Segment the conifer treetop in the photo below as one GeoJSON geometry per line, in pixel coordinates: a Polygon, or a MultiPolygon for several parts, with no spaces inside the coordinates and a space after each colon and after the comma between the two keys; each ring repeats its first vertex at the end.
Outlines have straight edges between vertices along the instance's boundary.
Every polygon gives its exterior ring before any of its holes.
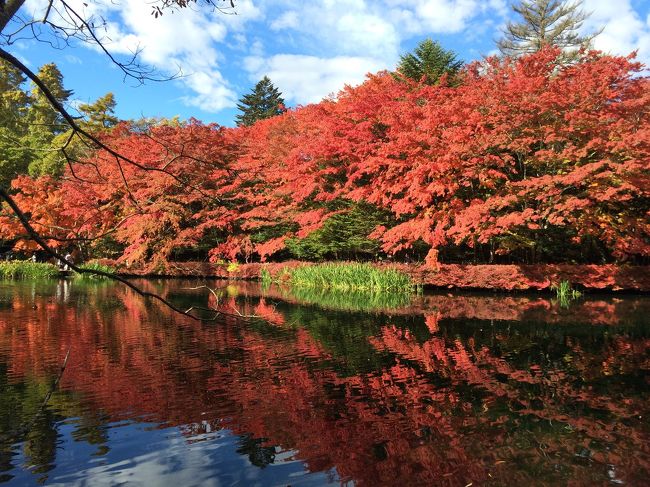
{"type": "Polygon", "coordinates": [[[446,50],[437,42],[430,39],[425,39],[414,49],[413,53],[409,53],[401,56],[397,69],[398,73],[397,78],[405,77],[416,81],[422,81],[428,84],[436,84],[444,74],[455,75],[463,65],[462,61],[457,60],[456,55],[453,51],[446,50]]]}
{"type": "Polygon", "coordinates": [[[237,108],[242,112],[235,117],[237,126],[249,126],[259,120],[269,118],[285,112],[283,95],[273,84],[268,76],[264,76],[255,86],[251,92],[240,98],[237,108]]]}
{"type": "Polygon", "coordinates": [[[509,56],[517,56],[537,52],[546,46],[553,45],[569,52],[588,47],[593,39],[599,32],[584,36],[580,35],[580,30],[589,14],[582,10],[582,0],[577,0],[569,2],[561,0],[522,0],[517,4],[512,5],[512,10],[522,18],[519,22],[509,22],[504,31],[504,37],[496,43],[502,54],[509,56]]]}

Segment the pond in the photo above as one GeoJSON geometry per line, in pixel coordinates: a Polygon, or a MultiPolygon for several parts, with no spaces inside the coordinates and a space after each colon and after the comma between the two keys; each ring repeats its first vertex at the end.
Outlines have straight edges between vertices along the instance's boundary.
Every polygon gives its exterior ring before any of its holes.
{"type": "Polygon", "coordinates": [[[333,294],[266,287],[254,283],[210,282],[214,295],[198,281],[139,281],[147,290],[159,292],[179,306],[217,307],[224,313],[203,323],[180,316],[116,283],[63,280],[47,282],[0,283],[0,482],[9,485],[202,485],[534,485],[645,485],[650,475],[650,296],[589,295],[570,303],[558,303],[549,296],[531,295],[427,293],[418,296],[333,294]]]}

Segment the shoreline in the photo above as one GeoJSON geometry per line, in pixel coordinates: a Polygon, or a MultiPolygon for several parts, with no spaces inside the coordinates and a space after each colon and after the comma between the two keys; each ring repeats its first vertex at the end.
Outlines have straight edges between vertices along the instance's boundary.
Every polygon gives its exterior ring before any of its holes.
{"type": "MultiPolygon", "coordinates": [[[[602,265],[542,264],[534,265],[440,264],[437,269],[431,269],[419,264],[387,263],[374,264],[378,267],[390,267],[409,275],[417,283],[423,285],[425,289],[432,289],[502,291],[549,291],[552,285],[567,280],[571,285],[589,291],[650,293],[650,266],[626,266],[611,264],[602,265]]],[[[264,268],[273,279],[282,280],[282,274],[288,269],[313,263],[294,261],[275,263],[253,263],[245,264],[194,262],[173,262],[138,268],[118,268],[117,273],[124,277],[153,278],[206,278],[240,280],[261,280],[261,273],[264,268]]],[[[112,265],[116,264],[108,261],[100,261],[112,265]]]]}

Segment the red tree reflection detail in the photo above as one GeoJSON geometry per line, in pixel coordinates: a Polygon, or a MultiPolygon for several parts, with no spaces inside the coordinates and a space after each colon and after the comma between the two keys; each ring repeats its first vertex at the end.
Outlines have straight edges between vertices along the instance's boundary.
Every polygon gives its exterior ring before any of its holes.
{"type": "MultiPolygon", "coordinates": [[[[608,378],[626,379],[649,370],[650,339],[618,333],[568,334],[550,344],[563,352],[548,351],[547,359],[536,353],[528,335],[495,328],[488,338],[478,333],[463,336],[449,333],[448,318],[459,319],[463,314],[451,305],[459,298],[437,299],[437,309],[429,312],[421,328],[430,332],[426,339],[408,326],[384,325],[376,336],[366,338],[384,362],[373,373],[341,374],[336,365],[347,357],[334,354],[311,334],[309,327],[289,320],[271,301],[250,299],[242,311],[252,311],[274,322],[244,324],[232,319],[206,325],[183,320],[143,301],[129,291],[111,286],[90,292],[72,292],[69,304],[53,296],[32,298],[21,292],[14,295],[11,309],[0,310],[0,356],[8,367],[9,381],[45,380],[55,374],[69,346],[70,357],[60,388],[73,392],[86,410],[105,412],[109,421],[138,418],[181,428],[189,436],[222,429],[266,439],[264,444],[292,451],[313,471],[337,470],[341,477],[363,485],[465,485],[469,482],[507,484],[540,483],[539,471],[550,485],[572,478],[587,483],[603,483],[614,464],[616,477],[635,485],[650,473],[647,425],[639,418],[648,415],[647,394],[631,393],[608,378]]],[[[471,313],[477,314],[478,298],[474,298],[471,313]]],[[[220,305],[231,307],[236,302],[223,300],[220,305]]]]}

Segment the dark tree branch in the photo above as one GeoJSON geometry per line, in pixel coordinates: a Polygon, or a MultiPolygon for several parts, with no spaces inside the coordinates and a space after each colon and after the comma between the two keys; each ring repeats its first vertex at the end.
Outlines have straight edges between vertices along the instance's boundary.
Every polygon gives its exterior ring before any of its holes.
{"type": "MultiPolygon", "coordinates": [[[[56,48],[62,48],[70,45],[70,40],[75,39],[85,42],[98,44],[100,48],[122,71],[126,76],[140,81],[149,80],[157,80],[150,75],[151,71],[146,70],[136,62],[139,51],[134,52],[131,60],[127,63],[120,62],[106,49],[101,38],[96,34],[93,20],[83,17],[63,0],[49,0],[43,19],[23,19],[17,13],[26,0],[0,0],[0,38],[4,39],[5,46],[10,45],[17,40],[17,36],[24,30],[31,30],[31,39],[46,42],[56,48]],[[40,38],[42,25],[50,27],[54,35],[54,41],[40,38]],[[18,28],[11,33],[3,32],[11,21],[19,23],[18,28]],[[62,25],[56,24],[50,20],[55,15],[59,15],[62,25]],[[62,9],[57,8],[58,3],[62,4],[62,9]]],[[[119,153],[80,125],[77,121],[56,98],[40,78],[18,59],[3,48],[0,48],[0,58],[17,68],[38,87],[51,105],[72,129],[70,135],[60,149],[64,156],[73,177],[77,178],[72,165],[73,159],[66,151],[75,135],[88,147],[93,143],[93,149],[102,149],[114,158],[129,196],[137,207],[137,201],[131,192],[121,163],[129,164],[143,171],[163,173],[172,178],[182,187],[187,187],[206,195],[201,189],[191,185],[167,169],[171,163],[159,168],[141,164],[119,153]]],[[[208,308],[192,307],[187,310],[180,309],[160,295],[142,290],[124,278],[115,274],[93,269],[84,269],[69,261],[50,246],[46,240],[60,240],[56,238],[45,237],[35,230],[24,213],[5,189],[0,186],[0,200],[4,200],[26,231],[28,238],[34,241],[48,254],[77,272],[83,274],[91,274],[112,279],[122,283],[141,296],[158,301],[174,311],[196,320],[203,319],[190,313],[193,309],[213,312],[212,320],[222,315],[245,318],[241,313],[231,314],[208,308]]],[[[159,5],[154,4],[152,14],[158,17],[166,9],[187,8],[199,0],[158,0],[159,5]]],[[[226,2],[233,10],[235,6],[234,0],[203,0],[204,3],[213,7],[223,13],[233,13],[217,4],[226,2]]],[[[92,164],[100,176],[97,166],[92,164]]]]}
{"type": "Polygon", "coordinates": [[[31,225],[27,217],[18,206],[11,196],[4,189],[0,187],[0,198],[6,202],[17,217],[31,239],[35,242],[47,253],[59,261],[63,262],[76,272],[83,274],[90,274],[109,278],[118,281],[130,288],[140,296],[158,301],[174,311],[197,321],[206,321],[206,318],[201,318],[191,314],[191,310],[199,310],[210,311],[216,314],[210,319],[213,320],[222,315],[237,317],[244,317],[234,314],[230,314],[207,308],[203,308],[194,306],[186,310],[182,310],[161,296],[141,289],[126,279],[116,274],[93,269],[84,269],[71,262],[52,248],[43,238],[31,225]]]}
{"type": "Polygon", "coordinates": [[[130,191],[127,180],[124,174],[121,162],[122,161],[144,171],[157,172],[168,175],[183,187],[187,187],[197,192],[203,196],[208,196],[199,188],[189,183],[165,168],[160,168],[141,164],[134,160],[121,154],[107,145],[94,135],[79,125],[77,121],[54,96],[49,89],[38,76],[14,56],[5,50],[0,48],[0,58],[8,62],[25,74],[39,88],[50,103],[61,115],[72,129],[76,133],[80,134],[87,139],[91,141],[99,148],[104,150],[114,157],[124,183],[125,187],[135,205],[137,205],[137,201],[130,191]]]}
{"type": "Polygon", "coordinates": [[[25,2],[25,0],[7,0],[2,2],[0,10],[0,32],[3,31],[6,26],[17,13],[20,8],[25,2]]]}

